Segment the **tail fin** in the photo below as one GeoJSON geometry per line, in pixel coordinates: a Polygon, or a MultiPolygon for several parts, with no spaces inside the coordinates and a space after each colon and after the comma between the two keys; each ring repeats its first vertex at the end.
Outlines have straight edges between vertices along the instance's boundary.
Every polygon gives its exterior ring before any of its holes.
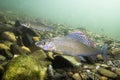
{"type": "Polygon", "coordinates": [[[108,44],[104,44],[101,50],[101,53],[104,61],[107,61],[107,56],[108,44]]]}

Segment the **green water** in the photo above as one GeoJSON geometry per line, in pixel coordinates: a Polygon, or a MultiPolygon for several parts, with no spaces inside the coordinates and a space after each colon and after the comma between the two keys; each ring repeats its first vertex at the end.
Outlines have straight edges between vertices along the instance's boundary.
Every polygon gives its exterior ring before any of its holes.
{"type": "Polygon", "coordinates": [[[0,8],[3,9],[9,10],[18,11],[21,13],[25,13],[28,15],[36,16],[37,17],[41,17],[51,21],[54,23],[58,23],[72,25],[70,26],[77,27],[83,27],[89,30],[97,33],[106,35],[111,37],[115,39],[120,41],[120,34],[119,36],[120,28],[120,0],[0,0],[0,8]]]}

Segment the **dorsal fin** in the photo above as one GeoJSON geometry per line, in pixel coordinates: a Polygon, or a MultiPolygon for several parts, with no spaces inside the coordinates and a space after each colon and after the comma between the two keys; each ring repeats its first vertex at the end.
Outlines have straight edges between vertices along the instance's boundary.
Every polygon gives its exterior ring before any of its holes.
{"type": "Polygon", "coordinates": [[[92,42],[83,32],[79,31],[75,32],[77,31],[73,32],[67,35],[68,37],[73,38],[80,41],[82,43],[88,46],[94,47],[92,42]]]}

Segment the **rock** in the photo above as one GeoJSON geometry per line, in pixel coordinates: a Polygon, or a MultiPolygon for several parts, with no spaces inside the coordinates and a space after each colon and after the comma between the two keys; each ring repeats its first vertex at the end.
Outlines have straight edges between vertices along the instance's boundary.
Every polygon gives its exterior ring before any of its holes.
{"type": "Polygon", "coordinates": [[[54,58],[54,66],[59,67],[70,67],[68,68],[72,67],[75,68],[80,67],[81,63],[77,61],[75,57],[67,55],[56,55],[54,58]]]}
{"type": "Polygon", "coordinates": [[[21,55],[21,54],[25,55],[26,54],[22,48],[15,44],[13,44],[10,46],[10,50],[13,55],[17,54],[21,55]]]}
{"type": "Polygon", "coordinates": [[[37,63],[47,67],[47,65],[50,65],[51,63],[52,62],[48,61],[47,56],[46,54],[48,54],[42,50],[37,50],[31,54],[30,53],[30,57],[31,57],[36,60],[37,63]]]}
{"type": "Polygon", "coordinates": [[[111,78],[116,78],[117,76],[118,75],[113,72],[103,68],[99,68],[98,71],[101,75],[111,78]]]}
{"type": "Polygon", "coordinates": [[[47,75],[50,79],[51,80],[52,79],[54,75],[54,71],[52,65],[49,65],[47,69],[47,75]]]}
{"type": "Polygon", "coordinates": [[[48,59],[54,60],[53,53],[52,52],[49,52],[47,53],[48,59]]]}
{"type": "Polygon", "coordinates": [[[5,23],[7,23],[7,17],[3,15],[0,15],[0,22],[5,23]]]}
{"type": "Polygon", "coordinates": [[[72,78],[75,80],[82,80],[79,74],[80,73],[76,73],[74,74],[73,74],[72,78]]]}
{"type": "Polygon", "coordinates": [[[12,26],[9,26],[5,24],[0,24],[0,32],[8,31],[12,31],[12,26]]]}
{"type": "Polygon", "coordinates": [[[32,36],[32,40],[35,42],[38,42],[40,40],[38,36],[34,36],[33,38],[32,36]]]}
{"type": "Polygon", "coordinates": [[[31,51],[28,47],[24,46],[21,46],[21,47],[25,53],[31,53],[31,51]]]}
{"type": "Polygon", "coordinates": [[[30,35],[31,36],[39,36],[39,34],[32,28],[23,27],[23,31],[22,29],[23,34],[27,34],[26,33],[30,35]]]}
{"type": "Polygon", "coordinates": [[[46,53],[42,50],[37,50],[31,54],[31,56],[37,59],[44,60],[47,58],[46,53]]]}
{"type": "Polygon", "coordinates": [[[120,68],[116,69],[115,73],[119,76],[120,76],[120,68]]]}
{"type": "Polygon", "coordinates": [[[120,55],[120,48],[113,48],[111,51],[112,54],[115,55],[120,55]]]}
{"type": "Polygon", "coordinates": [[[0,79],[2,79],[2,75],[4,71],[3,65],[2,67],[0,64],[0,79]]]}
{"type": "MultiPolygon", "coordinates": [[[[72,80],[67,78],[66,79],[66,74],[55,73],[55,75],[54,75],[52,80],[72,80]]],[[[48,80],[49,80],[49,79],[48,78],[48,80]]]]}
{"type": "Polygon", "coordinates": [[[12,59],[13,55],[9,50],[1,49],[3,50],[0,50],[1,53],[0,54],[6,58],[7,60],[12,59]]]}
{"type": "Polygon", "coordinates": [[[13,58],[8,64],[5,71],[4,70],[3,79],[1,80],[32,80],[30,79],[35,80],[44,80],[46,72],[47,67],[46,69],[46,67],[41,67],[41,65],[36,63],[31,57],[27,56],[18,56],[20,57],[13,58]]]}
{"type": "Polygon", "coordinates": [[[9,47],[13,44],[12,42],[8,41],[3,41],[2,43],[9,47]]]}
{"type": "Polygon", "coordinates": [[[102,55],[98,54],[97,57],[98,60],[103,60],[102,55]]]}
{"type": "Polygon", "coordinates": [[[29,45],[30,47],[33,42],[32,37],[30,34],[26,33],[22,35],[23,44],[28,47],[29,45]]]}
{"type": "Polygon", "coordinates": [[[3,56],[1,55],[0,55],[0,61],[3,61],[7,59],[3,56]]]}
{"type": "Polygon", "coordinates": [[[3,43],[0,43],[0,49],[9,50],[11,49],[3,43]]]}
{"type": "Polygon", "coordinates": [[[101,76],[99,80],[108,80],[108,78],[103,76],[101,76]]]}
{"type": "Polygon", "coordinates": [[[22,37],[21,36],[17,36],[17,45],[22,46],[24,46],[22,39],[22,37]]]}
{"type": "Polygon", "coordinates": [[[16,38],[13,32],[6,31],[2,33],[1,36],[4,40],[6,40],[14,42],[16,41],[16,38]]]}

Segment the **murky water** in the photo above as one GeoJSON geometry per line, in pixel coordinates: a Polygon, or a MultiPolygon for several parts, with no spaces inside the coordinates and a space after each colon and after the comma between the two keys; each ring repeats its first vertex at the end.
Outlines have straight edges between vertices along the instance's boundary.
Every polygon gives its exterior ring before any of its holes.
{"type": "Polygon", "coordinates": [[[53,23],[57,23],[66,24],[70,25],[74,27],[83,27],[94,32],[105,35],[109,36],[115,39],[120,41],[120,37],[119,33],[120,29],[120,8],[119,10],[120,4],[119,6],[120,2],[119,0],[0,0],[0,8],[4,10],[12,11],[22,13],[20,14],[25,13],[25,14],[37,17],[44,18],[53,22],[53,23]]]}

